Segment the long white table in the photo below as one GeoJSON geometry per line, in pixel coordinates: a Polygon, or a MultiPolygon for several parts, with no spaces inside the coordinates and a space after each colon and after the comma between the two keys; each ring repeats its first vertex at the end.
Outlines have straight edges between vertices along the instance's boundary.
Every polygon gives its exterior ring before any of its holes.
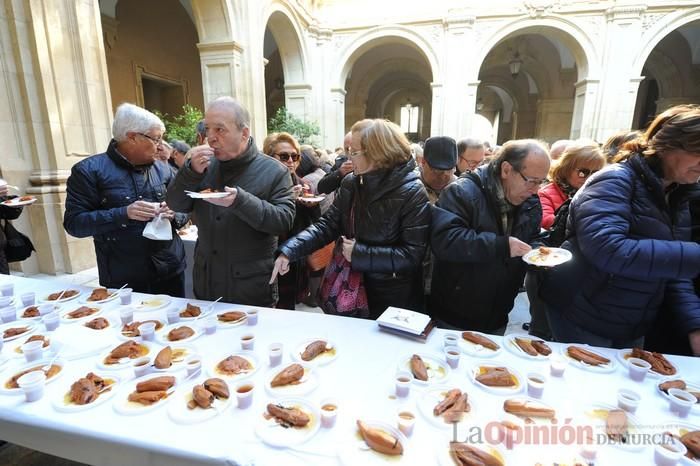
{"type": "MultiPolygon", "coordinates": [[[[263,366],[251,379],[256,386],[253,406],[245,410],[237,409],[235,398],[231,406],[213,419],[194,425],[178,425],[168,415],[167,405],[140,416],[122,416],[112,406],[119,392],[109,401],[86,411],[67,414],[54,409],[51,399],[96,367],[98,357],[94,355],[68,361],[62,378],[46,386],[46,397],[35,403],[26,403],[22,396],[0,395],[0,438],[27,447],[85,463],[100,465],[175,465],[209,464],[272,465],[313,465],[359,464],[347,459],[347,451],[357,451],[359,443],[355,425],[357,419],[377,420],[395,424],[397,411],[406,409],[416,413],[417,421],[402,461],[390,461],[385,464],[449,465],[447,450],[453,434],[450,428],[438,428],[421,414],[426,388],[413,384],[409,399],[397,400],[393,396],[395,374],[400,363],[415,353],[441,358],[444,330],[436,329],[424,344],[382,332],[373,321],[261,308],[258,326],[242,326],[205,335],[190,343],[203,357],[205,368],[224,352],[240,352],[239,339],[244,333],[255,333],[255,353],[263,366]],[[271,372],[267,365],[267,347],[274,342],[284,342],[284,361],[274,372],[291,362],[290,351],[308,338],[330,339],[336,346],[337,360],[316,369],[320,385],[304,398],[315,404],[328,397],[339,399],[338,423],[331,429],[321,428],[308,442],[289,448],[274,448],[262,442],[252,427],[261,418],[267,403],[273,400],[262,385],[271,372]]],[[[612,350],[603,350],[617,363],[616,372],[598,375],[569,364],[563,378],[549,377],[542,401],[556,409],[558,419],[573,417],[595,403],[616,404],[616,393],[621,387],[632,388],[643,396],[636,417],[646,432],[664,431],[665,425],[679,420],[668,410],[667,400],[656,391],[657,378],[649,378],[643,383],[632,382],[612,350]]],[[[446,388],[457,387],[468,393],[473,413],[458,429],[458,440],[464,441],[472,425],[503,419],[502,406],[506,396],[490,393],[475,385],[467,374],[478,363],[495,363],[514,369],[523,376],[533,371],[549,374],[549,362],[530,361],[505,350],[497,358],[480,360],[463,355],[458,369],[452,371],[444,384],[446,388]]],[[[518,445],[511,451],[499,446],[507,464],[519,465],[571,461],[579,450],[576,446],[541,445],[518,445]]],[[[653,464],[653,446],[644,445],[638,452],[607,445],[600,448],[595,465],[653,464]]],[[[13,281],[16,295],[34,290],[39,295],[68,288],[87,289],[58,282],[1,276],[0,284],[13,281]]],[[[683,378],[697,381],[700,376],[700,361],[695,358],[669,356],[683,378]]],[[[82,334],[75,324],[62,324],[51,337],[74,349],[82,334]]],[[[86,344],[112,348],[121,342],[114,330],[97,343],[92,339],[85,339],[86,344]]],[[[5,381],[22,360],[16,359],[0,368],[0,379],[5,381]]],[[[368,451],[360,466],[383,463],[381,456],[368,451]]],[[[165,310],[134,314],[136,319],[157,317],[165,319],[165,310]]],[[[700,412],[696,410],[683,423],[700,426],[700,412]]],[[[217,302],[215,309],[222,310],[241,307],[217,302]]],[[[118,320],[117,303],[107,313],[118,320]]],[[[125,377],[132,377],[130,369],[119,373],[125,377]]],[[[200,382],[209,377],[205,372],[198,378],[200,382]]],[[[555,354],[562,345],[552,344],[555,354]]],[[[145,296],[135,295],[133,300],[140,301],[145,296]]],[[[182,305],[187,300],[174,300],[182,305]]]]}

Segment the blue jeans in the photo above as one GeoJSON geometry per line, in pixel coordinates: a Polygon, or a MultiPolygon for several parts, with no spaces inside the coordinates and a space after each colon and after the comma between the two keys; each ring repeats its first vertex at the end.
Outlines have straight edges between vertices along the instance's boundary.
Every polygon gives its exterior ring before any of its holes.
{"type": "Polygon", "coordinates": [[[547,313],[552,333],[555,341],[563,343],[581,343],[601,347],[621,349],[638,347],[642,349],[644,342],[644,337],[632,339],[613,339],[601,336],[591,332],[583,328],[566,318],[560,310],[547,306],[547,313]]]}

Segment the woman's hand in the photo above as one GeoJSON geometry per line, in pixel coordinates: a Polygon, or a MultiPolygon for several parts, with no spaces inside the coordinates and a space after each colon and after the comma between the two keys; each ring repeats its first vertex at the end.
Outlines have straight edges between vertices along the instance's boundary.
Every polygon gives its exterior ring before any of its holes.
{"type": "Polygon", "coordinates": [[[276,260],[274,264],[274,268],[273,269],[271,278],[269,283],[273,284],[277,278],[278,275],[285,275],[289,270],[289,258],[282,253],[276,260]]]}
{"type": "Polygon", "coordinates": [[[343,246],[342,244],[342,254],[345,259],[349,262],[351,262],[352,254],[356,242],[355,239],[349,239],[342,235],[343,246]]]}

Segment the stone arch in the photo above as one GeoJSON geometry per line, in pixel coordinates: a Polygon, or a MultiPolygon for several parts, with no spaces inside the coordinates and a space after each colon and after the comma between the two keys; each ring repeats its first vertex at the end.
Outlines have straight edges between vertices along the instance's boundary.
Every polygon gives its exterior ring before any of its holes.
{"type": "Polygon", "coordinates": [[[644,65],[654,49],[658,46],[661,41],[671,33],[681,27],[692,22],[700,20],[700,7],[696,7],[685,11],[679,11],[666,15],[648,30],[642,37],[642,46],[639,50],[633,62],[631,72],[631,76],[640,76],[644,65]]]}
{"type": "Polygon", "coordinates": [[[268,9],[263,13],[263,33],[268,27],[279,47],[285,81],[285,84],[295,85],[308,82],[309,67],[307,60],[308,55],[305,42],[301,39],[303,35],[297,16],[287,5],[281,2],[275,2],[270,4],[268,9]]]}
{"type": "Polygon", "coordinates": [[[334,88],[343,89],[347,78],[355,62],[368,50],[383,43],[398,42],[409,45],[425,58],[430,66],[432,77],[432,83],[441,82],[441,73],[436,51],[429,41],[412,29],[402,26],[393,25],[389,26],[381,26],[367,31],[355,38],[342,49],[338,63],[340,67],[337,72],[334,88]]]}
{"type": "Polygon", "coordinates": [[[476,48],[480,51],[473,62],[480,64],[470,71],[475,74],[470,77],[470,81],[478,80],[478,74],[482,64],[490,51],[504,40],[514,36],[525,34],[539,34],[547,36],[547,32],[553,32],[557,34],[559,39],[565,43],[574,57],[578,71],[578,82],[586,78],[591,79],[599,74],[599,58],[596,49],[587,33],[579,26],[569,19],[554,15],[542,18],[521,17],[496,29],[494,33],[484,39],[476,48]]]}
{"type": "Polygon", "coordinates": [[[238,11],[238,2],[231,2],[224,0],[190,0],[192,8],[194,23],[198,33],[200,43],[219,42],[224,42],[233,41],[235,32],[239,29],[235,23],[236,19],[242,17],[241,11],[238,11]]]}

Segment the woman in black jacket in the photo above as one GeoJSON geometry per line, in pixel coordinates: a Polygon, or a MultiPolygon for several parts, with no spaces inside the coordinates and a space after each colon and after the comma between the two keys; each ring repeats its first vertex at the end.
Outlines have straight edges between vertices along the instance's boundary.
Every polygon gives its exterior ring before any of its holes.
{"type": "Polygon", "coordinates": [[[411,156],[409,142],[396,124],[379,119],[355,122],[351,130],[352,138],[350,157],[353,163],[353,173],[343,179],[333,204],[319,221],[282,245],[273,271],[272,280],[278,273],[285,274],[289,269],[289,264],[340,238],[343,257],[350,262],[353,270],[362,272],[367,294],[370,318],[376,319],[389,305],[422,311],[422,273],[421,264],[428,241],[431,217],[427,195],[414,170],[415,164],[411,156]]]}
{"type": "MultiPolygon", "coordinates": [[[[22,207],[11,207],[0,204],[0,220],[4,220],[0,224],[0,274],[9,274],[9,265],[5,253],[6,242],[7,240],[5,236],[3,227],[4,227],[5,222],[18,218],[22,212],[22,207]]],[[[4,180],[0,179],[0,202],[10,199],[15,196],[8,196],[8,185],[4,180]]]]}

